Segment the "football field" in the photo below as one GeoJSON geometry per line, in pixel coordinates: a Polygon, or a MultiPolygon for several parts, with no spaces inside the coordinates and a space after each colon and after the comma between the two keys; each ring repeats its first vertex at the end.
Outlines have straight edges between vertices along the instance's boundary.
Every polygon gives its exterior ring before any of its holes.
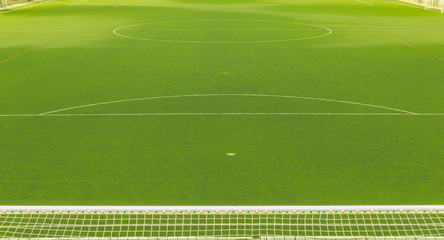
{"type": "Polygon", "coordinates": [[[402,2],[385,0],[55,0],[39,2],[0,12],[0,205],[333,205],[364,205],[443,204],[444,195],[444,14],[402,2]]]}

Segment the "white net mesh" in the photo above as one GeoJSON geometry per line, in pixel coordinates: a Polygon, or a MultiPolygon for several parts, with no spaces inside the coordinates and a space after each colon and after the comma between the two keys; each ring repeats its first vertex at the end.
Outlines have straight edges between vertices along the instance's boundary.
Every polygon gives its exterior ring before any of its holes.
{"type": "Polygon", "coordinates": [[[427,9],[430,8],[437,9],[441,10],[441,13],[444,9],[444,0],[400,0],[406,2],[423,6],[427,9]]]}
{"type": "Polygon", "coordinates": [[[0,238],[101,238],[105,237],[122,238],[142,237],[147,238],[190,237],[218,238],[225,237],[246,238],[281,237],[331,237],[335,238],[362,237],[444,237],[444,214],[438,210],[357,210],[353,211],[335,210],[268,210],[264,211],[246,210],[214,211],[208,210],[178,211],[153,211],[143,210],[119,211],[89,210],[85,211],[53,210],[19,211],[9,210],[0,213],[0,238]]]}
{"type": "Polygon", "coordinates": [[[43,1],[41,0],[0,0],[0,9],[12,8],[26,4],[33,3],[31,2],[43,1]]]}

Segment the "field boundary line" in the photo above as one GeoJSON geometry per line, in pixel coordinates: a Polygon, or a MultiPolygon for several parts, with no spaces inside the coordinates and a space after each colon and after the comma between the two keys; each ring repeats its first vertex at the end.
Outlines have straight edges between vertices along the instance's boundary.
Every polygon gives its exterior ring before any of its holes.
{"type": "Polygon", "coordinates": [[[0,64],[4,63],[21,55],[27,52],[44,44],[63,35],[63,33],[60,33],[56,35],[35,45],[16,54],[12,56],[1,61],[0,60],[0,64]]]}
{"type": "Polygon", "coordinates": [[[75,3],[69,4],[66,6],[72,6],[85,2],[89,0],[83,0],[75,3]]]}
{"type": "Polygon", "coordinates": [[[275,31],[323,31],[327,30],[323,28],[317,29],[307,29],[299,28],[301,29],[292,28],[294,29],[289,29],[263,28],[239,28],[233,29],[235,28],[229,29],[230,28],[225,29],[221,28],[221,29],[212,28],[214,29],[207,28],[209,29],[201,28],[202,29],[196,28],[185,28],[179,29],[181,28],[169,29],[168,28],[162,29],[159,28],[155,29],[131,29],[131,31],[268,31],[266,30],[275,31]]]}
{"type": "MultiPolygon", "coordinates": [[[[332,213],[334,210],[338,210],[338,214],[347,213],[351,211],[363,214],[365,210],[371,212],[378,212],[378,210],[391,210],[389,211],[383,211],[379,214],[387,213],[392,214],[394,210],[401,212],[405,211],[404,214],[409,210],[414,214],[419,213],[429,214],[434,210],[444,210],[444,205],[342,205],[338,206],[332,205],[317,205],[278,206],[274,205],[260,206],[256,205],[248,206],[242,205],[238,206],[234,205],[202,206],[122,206],[113,205],[103,206],[37,206],[23,205],[21,206],[0,206],[0,210],[13,211],[17,214],[29,214],[30,211],[38,211],[45,215],[50,213],[57,214],[61,212],[66,213],[71,210],[73,213],[84,213],[80,211],[88,213],[110,213],[115,214],[119,211],[123,212],[127,210],[129,215],[133,210],[136,215],[140,210],[144,213],[151,213],[159,211],[159,214],[165,211],[170,212],[189,212],[194,211],[198,214],[208,210],[218,212],[222,214],[224,213],[243,211],[241,212],[251,211],[251,213],[260,212],[268,212],[273,213],[280,210],[284,211],[304,213],[303,211],[308,211],[313,210],[315,215],[318,210],[332,213]]],[[[318,239],[344,239],[344,237],[326,236],[322,236],[318,239]]],[[[143,237],[124,237],[124,239],[152,239],[143,237]]],[[[346,236],[345,239],[363,239],[362,237],[350,236],[346,236]]],[[[396,239],[395,237],[371,237],[371,239],[383,239],[385,238],[396,239]]],[[[174,239],[193,239],[196,237],[174,237],[174,239]]],[[[99,239],[99,237],[91,237],[88,239],[99,239]]],[[[406,239],[402,236],[397,238],[399,239],[406,239]]],[[[230,238],[221,237],[225,240],[230,238]]],[[[431,236],[431,238],[438,238],[431,236]]]]}
{"type": "Polygon", "coordinates": [[[354,1],[358,2],[372,6],[376,6],[375,5],[361,0],[356,0],[354,1]]]}
{"type": "Polygon", "coordinates": [[[298,99],[319,101],[339,103],[355,105],[364,106],[368,107],[375,108],[383,109],[406,114],[418,114],[413,112],[394,108],[381,106],[370,104],[354,102],[350,101],[340,100],[321,98],[310,97],[298,96],[276,95],[266,94],[195,94],[191,95],[182,95],[160,96],[154,97],[136,98],[119,100],[109,101],[91,104],[82,105],[50,111],[48,112],[40,113],[40,115],[44,115],[62,112],[65,111],[96,106],[112,104],[137,101],[142,101],[160,99],[178,98],[197,97],[203,97],[226,96],[252,97],[268,97],[281,98],[298,99]]]}
{"type": "Polygon", "coordinates": [[[299,113],[283,112],[231,112],[222,112],[218,113],[216,112],[210,113],[198,112],[182,113],[178,112],[176,113],[102,113],[68,114],[5,114],[1,114],[0,117],[83,117],[106,116],[244,116],[242,115],[249,116],[300,116],[444,116],[444,113],[419,113],[415,114],[401,113],[344,113],[336,112],[328,113],[318,112],[320,113],[312,112],[303,112],[299,113]]]}
{"type": "MultiPolygon", "coordinates": [[[[367,29],[363,28],[339,28],[334,30],[334,32],[348,31],[349,32],[444,32],[444,29],[381,29],[371,28],[367,29]]],[[[95,29],[0,29],[0,32],[108,32],[111,30],[95,29]]],[[[294,30],[307,31],[321,31],[316,29],[296,29],[294,30]]],[[[266,29],[269,30],[280,30],[278,29],[266,29]]],[[[131,31],[137,31],[137,29],[133,30],[131,31]]],[[[153,29],[156,30],[162,30],[160,29],[153,29]]],[[[254,30],[259,30],[258,28],[254,30]]],[[[88,10],[90,9],[85,9],[88,10]]]]}

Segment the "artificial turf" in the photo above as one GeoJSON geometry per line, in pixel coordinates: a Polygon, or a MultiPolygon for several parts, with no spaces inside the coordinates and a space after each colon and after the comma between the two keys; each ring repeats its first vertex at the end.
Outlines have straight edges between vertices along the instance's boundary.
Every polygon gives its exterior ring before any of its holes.
{"type": "Polygon", "coordinates": [[[444,15],[394,1],[378,0],[355,1],[351,0],[94,0],[81,1],[55,0],[36,3],[32,6],[0,12],[0,205],[312,205],[441,204],[444,197],[444,27],[444,15]],[[69,109],[73,107],[107,102],[111,103],[69,109]],[[179,96],[183,97],[153,98],[162,96],[179,96]]]}

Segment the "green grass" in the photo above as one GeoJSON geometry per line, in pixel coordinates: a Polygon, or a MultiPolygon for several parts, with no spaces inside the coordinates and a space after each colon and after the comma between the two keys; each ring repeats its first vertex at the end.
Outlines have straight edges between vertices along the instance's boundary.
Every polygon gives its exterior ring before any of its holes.
{"type": "Polygon", "coordinates": [[[374,6],[351,0],[135,0],[91,0],[70,6],[75,0],[57,0],[0,14],[0,205],[302,205],[405,204],[441,204],[444,197],[444,115],[420,115],[444,113],[444,29],[444,15],[400,4],[396,1],[366,0],[374,6]],[[147,99],[92,106],[57,112],[57,116],[36,116],[41,113],[84,105],[129,99],[200,94],[258,94],[317,98],[311,99],[234,95],[147,99]],[[317,115],[119,115],[140,113],[322,113],[317,115]],[[330,28],[333,34],[319,38],[291,41],[282,40],[308,38],[328,34],[330,28]],[[116,32],[136,39],[115,36],[112,30],[126,26],[116,32]],[[359,115],[327,115],[323,113],[351,113],[359,115]],[[421,114],[416,116],[388,108],[421,114]]]}

